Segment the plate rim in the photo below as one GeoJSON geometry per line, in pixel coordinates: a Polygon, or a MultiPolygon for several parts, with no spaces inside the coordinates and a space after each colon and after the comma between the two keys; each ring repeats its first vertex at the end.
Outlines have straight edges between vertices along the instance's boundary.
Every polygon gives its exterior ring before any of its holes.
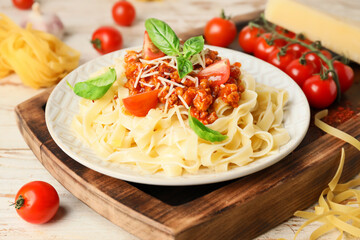
{"type": "MultiPolygon", "coordinates": [[[[266,64],[289,80],[288,84],[292,85],[291,88],[295,88],[307,104],[303,106],[305,111],[307,121],[303,130],[296,140],[286,151],[275,154],[278,157],[270,160],[257,167],[251,168],[251,163],[247,165],[233,168],[229,171],[217,173],[215,172],[204,174],[200,174],[196,175],[188,174],[175,177],[169,177],[165,175],[149,174],[144,174],[131,170],[132,174],[125,175],[109,169],[110,163],[106,166],[87,161],[83,159],[71,150],[56,134],[49,116],[50,108],[56,91],[60,90],[69,76],[70,77],[78,71],[103,59],[108,59],[113,61],[117,55],[129,50],[138,50],[141,46],[132,47],[119,50],[93,59],[79,66],[63,78],[55,87],[48,98],[45,110],[45,120],[47,128],[52,138],[59,148],[75,161],[93,170],[108,176],[125,181],[150,185],[169,186],[185,186],[209,184],[231,180],[246,176],[262,170],[271,166],[285,158],[288,155],[301,143],[307,132],[310,122],[310,107],[306,98],[300,87],[287,75],[282,71],[269,63],[245,53],[231,49],[205,45],[206,48],[218,51],[220,56],[222,51],[228,52],[236,55],[239,54],[253,61],[258,61],[262,64],[266,64]],[[238,170],[240,169],[245,170],[250,167],[246,172],[238,170]]],[[[88,72],[89,75],[94,72],[88,72]]],[[[104,65],[105,67],[109,65],[104,65]]]]}

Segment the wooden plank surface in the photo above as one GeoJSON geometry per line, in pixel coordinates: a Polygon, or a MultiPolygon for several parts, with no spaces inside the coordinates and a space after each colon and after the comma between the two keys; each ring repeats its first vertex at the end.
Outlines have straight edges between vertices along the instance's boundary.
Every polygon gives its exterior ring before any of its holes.
{"type": "MultiPolygon", "coordinates": [[[[0,80],[0,210],[0,239],[106,239],[117,239],[132,240],[138,239],[99,215],[76,198],[49,174],[37,159],[24,141],[16,125],[14,110],[16,105],[44,90],[34,90],[24,86],[15,74],[0,80]],[[43,180],[52,184],[60,194],[61,206],[54,220],[44,225],[32,225],[20,220],[9,203],[13,201],[16,192],[22,185],[31,180],[43,180]]],[[[171,23],[177,32],[202,26],[208,19],[217,14],[222,6],[229,14],[234,15],[264,8],[265,0],[246,1],[240,0],[232,0],[224,2],[215,0],[203,1],[186,0],[177,2],[169,1],[147,3],[134,1],[139,16],[133,27],[129,28],[118,27],[125,36],[125,47],[141,44],[143,27],[143,22],[146,18],[155,16],[171,23]],[[184,11],[177,4],[185,5],[188,11],[184,11]]],[[[100,25],[112,25],[111,18],[108,12],[114,1],[102,1],[90,0],[85,6],[81,0],[65,1],[56,0],[42,2],[44,11],[56,11],[64,22],[67,34],[64,41],[82,53],[81,64],[98,56],[91,46],[87,43],[93,30],[100,25]]],[[[260,240],[267,240],[281,238],[292,239],[294,233],[305,220],[294,217],[255,239],[260,240]]],[[[11,1],[1,1],[0,6],[1,11],[9,16],[18,23],[28,12],[15,9],[11,6],[11,1]]],[[[320,223],[314,223],[301,233],[298,239],[308,239],[310,234],[320,223]]],[[[156,191],[156,197],[173,205],[178,205],[179,201],[170,201],[168,195],[156,191]]],[[[323,239],[333,239],[337,237],[337,232],[332,232],[323,239]]],[[[257,224],[267,224],[260,217],[257,224]]],[[[352,89],[353,92],[359,92],[358,83],[357,87],[352,89]]],[[[202,194],[209,193],[212,189],[203,190],[202,194]]],[[[147,192],[151,190],[143,186],[142,191],[147,192]]],[[[230,47],[237,47],[236,41],[230,47]]],[[[185,187],[179,193],[188,191],[185,187]]],[[[185,202],[192,200],[193,196],[189,199],[184,199],[185,202]]]]}
{"type": "MultiPolygon", "coordinates": [[[[204,186],[174,187],[163,187],[129,183],[103,175],[81,165],[66,155],[54,142],[48,132],[45,124],[44,109],[50,90],[17,106],[16,110],[19,127],[27,143],[44,166],[55,178],[75,196],[106,218],[142,239],[230,239],[234,238],[251,239],[281,223],[291,217],[296,210],[308,207],[314,203],[335,173],[339,162],[340,148],[344,146],[346,153],[346,162],[343,172],[342,181],[346,181],[354,177],[360,171],[360,167],[357,163],[360,153],[357,149],[327,134],[314,137],[316,126],[310,126],[305,141],[309,144],[304,144],[283,160],[276,164],[260,172],[229,182],[204,186]],[[193,200],[194,192],[204,191],[204,187],[206,191],[193,200]],[[168,196],[167,200],[160,198],[158,194],[168,196]]],[[[340,125],[339,128],[360,139],[360,122],[357,116],[340,125]]]]}

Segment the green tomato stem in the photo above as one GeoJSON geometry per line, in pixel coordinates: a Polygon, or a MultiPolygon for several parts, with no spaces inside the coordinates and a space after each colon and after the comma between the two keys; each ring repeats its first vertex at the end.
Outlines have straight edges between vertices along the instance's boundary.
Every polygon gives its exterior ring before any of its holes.
{"type": "Polygon", "coordinates": [[[101,40],[97,38],[96,39],[89,41],[96,46],[95,47],[95,48],[101,50],[102,46],[101,45],[101,40]]]}
{"type": "Polygon", "coordinates": [[[18,199],[16,200],[15,207],[17,209],[19,209],[24,205],[25,201],[25,200],[22,195],[19,195],[18,199]]]}

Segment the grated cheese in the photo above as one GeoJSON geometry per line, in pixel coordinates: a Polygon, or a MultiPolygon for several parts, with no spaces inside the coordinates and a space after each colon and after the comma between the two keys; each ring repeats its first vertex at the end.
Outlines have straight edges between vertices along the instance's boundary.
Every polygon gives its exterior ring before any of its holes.
{"type": "Polygon", "coordinates": [[[140,79],[142,72],[143,69],[140,69],[139,73],[134,84],[134,88],[136,88],[139,80],[140,80],[140,79]]]}
{"type": "Polygon", "coordinates": [[[206,66],[205,53],[204,51],[201,51],[201,55],[204,66],[203,65],[204,69],[206,66]]]}
{"type": "Polygon", "coordinates": [[[168,62],[170,63],[164,62],[164,63],[169,66],[175,69],[177,69],[177,68],[174,63],[173,61],[168,62]]]}
{"type": "Polygon", "coordinates": [[[154,87],[154,85],[150,84],[140,81],[139,82],[145,86],[152,87],[154,87]]]}
{"type": "Polygon", "coordinates": [[[175,89],[172,87],[175,85],[171,85],[168,93],[165,97],[165,99],[168,99],[171,95],[175,89]]]}
{"type": "Polygon", "coordinates": [[[175,82],[159,76],[158,79],[161,81],[168,82],[166,83],[172,84],[179,87],[184,88],[184,86],[180,84],[175,82]]]}
{"type": "Polygon", "coordinates": [[[161,90],[159,94],[159,95],[165,90],[167,86],[165,84],[164,86],[161,90]]]}
{"type": "Polygon", "coordinates": [[[150,73],[150,71],[158,67],[159,65],[159,63],[157,63],[157,64],[150,68],[151,69],[147,69],[148,68],[149,64],[148,66],[147,64],[144,70],[145,70],[146,68],[147,70],[142,73],[145,74],[150,73]]]}
{"type": "Polygon", "coordinates": [[[199,81],[198,77],[195,77],[195,78],[191,76],[188,76],[188,80],[189,79],[195,83],[195,87],[198,87],[199,83],[199,81]]]}
{"type": "Polygon", "coordinates": [[[175,108],[176,114],[179,120],[181,126],[185,129],[186,129],[184,121],[179,110],[179,107],[176,106],[175,108]]]}
{"type": "Polygon", "coordinates": [[[156,71],[154,72],[145,74],[143,73],[141,77],[142,78],[148,77],[154,75],[158,74],[160,72],[156,71]]]}
{"type": "Polygon", "coordinates": [[[159,89],[160,85],[160,83],[159,81],[156,85],[155,89],[159,89]]]}
{"type": "Polygon", "coordinates": [[[163,56],[165,57],[158,58],[151,60],[140,59],[140,60],[142,63],[151,64],[166,63],[167,63],[167,62],[163,60],[171,59],[175,59],[175,57],[173,56],[163,56]]]}
{"type": "Polygon", "coordinates": [[[188,105],[183,98],[183,96],[182,98],[179,94],[178,97],[183,104],[188,110],[189,108],[189,106],[188,105]]]}
{"type": "Polygon", "coordinates": [[[185,83],[185,82],[187,78],[187,74],[181,81],[181,83],[185,83]]]}
{"type": "Polygon", "coordinates": [[[198,53],[197,57],[200,64],[204,69],[205,67],[205,65],[203,60],[202,59],[201,55],[199,54],[198,53]]]}

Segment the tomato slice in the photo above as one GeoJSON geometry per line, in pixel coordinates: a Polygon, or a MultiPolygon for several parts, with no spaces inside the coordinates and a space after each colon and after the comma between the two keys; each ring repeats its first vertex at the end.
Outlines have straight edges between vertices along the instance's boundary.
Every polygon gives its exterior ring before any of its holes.
{"type": "Polygon", "coordinates": [[[143,52],[143,56],[145,60],[150,60],[165,56],[165,54],[158,48],[153,44],[146,30],[144,34],[143,52]]]}
{"type": "Polygon", "coordinates": [[[230,64],[229,59],[225,58],[205,68],[198,73],[198,78],[207,77],[210,82],[214,85],[220,85],[224,83],[229,79],[230,75],[230,64]]]}
{"type": "Polygon", "coordinates": [[[146,92],[127,97],[127,98],[122,99],[123,102],[125,107],[128,112],[135,116],[142,117],[146,116],[149,110],[156,107],[158,102],[158,90],[154,90],[152,91],[146,92]]]}

